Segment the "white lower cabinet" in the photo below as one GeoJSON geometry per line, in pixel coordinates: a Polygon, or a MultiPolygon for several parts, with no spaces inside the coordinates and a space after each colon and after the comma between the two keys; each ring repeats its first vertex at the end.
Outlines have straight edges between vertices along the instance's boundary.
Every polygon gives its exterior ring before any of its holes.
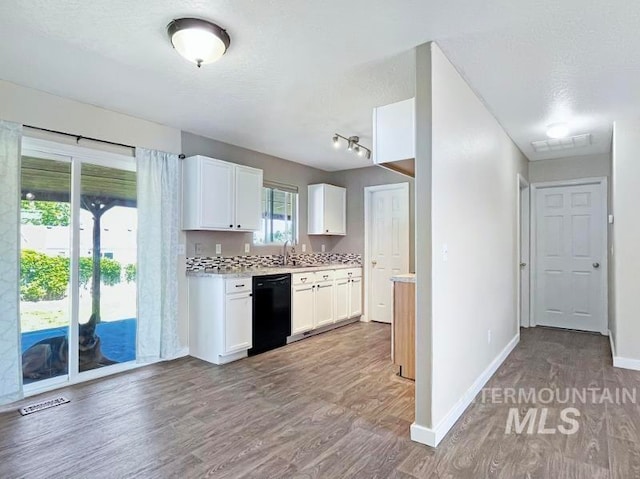
{"type": "Polygon", "coordinates": [[[229,354],[250,349],[252,345],[252,297],[250,293],[238,293],[234,294],[227,294],[225,299],[224,332],[224,354],[229,354]]]}
{"type": "Polygon", "coordinates": [[[312,330],[314,327],[313,319],[315,286],[311,283],[292,286],[292,323],[291,334],[294,335],[306,332],[312,330]]]}
{"type": "Polygon", "coordinates": [[[349,318],[357,317],[362,315],[362,277],[355,277],[350,280],[349,289],[349,294],[350,298],[349,305],[349,318]]]}
{"type": "Polygon", "coordinates": [[[247,356],[247,352],[252,346],[252,277],[227,279],[218,277],[189,277],[189,343],[190,355],[215,364],[224,364],[247,356]]]}
{"type": "Polygon", "coordinates": [[[334,323],[334,285],[333,281],[328,281],[315,284],[314,327],[317,328],[332,324],[334,323]]]}
{"type": "Polygon", "coordinates": [[[335,318],[337,322],[349,318],[350,284],[350,279],[346,277],[342,278],[337,278],[335,281],[335,318]]]}
{"type": "Polygon", "coordinates": [[[362,315],[362,268],[350,268],[348,269],[318,271],[314,273],[297,273],[292,275],[292,336],[330,325],[343,320],[357,317],[362,315]]]}

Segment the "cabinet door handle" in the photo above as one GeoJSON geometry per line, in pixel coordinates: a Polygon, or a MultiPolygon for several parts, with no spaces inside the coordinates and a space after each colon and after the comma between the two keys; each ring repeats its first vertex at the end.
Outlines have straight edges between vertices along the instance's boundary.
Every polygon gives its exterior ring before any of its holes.
{"type": "Polygon", "coordinates": [[[230,224],[229,227],[232,228],[233,228],[233,224],[230,224]]]}
{"type": "Polygon", "coordinates": [[[237,225],[238,228],[241,228],[241,225],[237,225]]]}
{"type": "Polygon", "coordinates": [[[246,285],[244,284],[238,284],[240,285],[235,285],[236,288],[243,287],[246,285]]]}
{"type": "Polygon", "coordinates": [[[326,233],[329,233],[329,229],[328,230],[327,228],[326,233]]]}

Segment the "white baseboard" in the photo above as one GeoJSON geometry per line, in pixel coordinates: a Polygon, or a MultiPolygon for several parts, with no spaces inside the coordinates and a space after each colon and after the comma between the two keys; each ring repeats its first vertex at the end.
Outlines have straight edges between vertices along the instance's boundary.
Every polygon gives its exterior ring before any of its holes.
{"type": "Polygon", "coordinates": [[[620,357],[613,357],[613,363],[614,367],[627,369],[640,371],[640,360],[620,357]]]}
{"type": "Polygon", "coordinates": [[[410,428],[410,434],[411,440],[416,442],[430,446],[435,448],[439,441],[436,441],[436,434],[434,430],[425,427],[417,424],[413,423],[410,428]]]}
{"type": "Polygon", "coordinates": [[[521,339],[518,333],[503,349],[482,373],[448,413],[438,424],[433,430],[415,423],[411,425],[411,438],[412,440],[435,448],[442,440],[471,403],[484,386],[517,345],[521,339]]]}
{"type": "Polygon", "coordinates": [[[615,356],[616,358],[615,350],[615,346],[613,336],[610,330],[608,332],[610,342],[610,346],[612,354],[612,357],[615,364],[615,356]]]}
{"type": "Polygon", "coordinates": [[[636,359],[626,358],[617,356],[614,342],[613,337],[610,330],[609,332],[610,343],[612,354],[613,366],[619,368],[634,370],[640,371],[640,360],[636,359]]]}

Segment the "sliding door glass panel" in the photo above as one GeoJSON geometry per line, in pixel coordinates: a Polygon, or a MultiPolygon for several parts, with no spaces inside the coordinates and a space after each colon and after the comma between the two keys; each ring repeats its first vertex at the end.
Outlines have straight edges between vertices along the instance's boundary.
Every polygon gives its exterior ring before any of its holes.
{"type": "Polygon", "coordinates": [[[79,354],[79,372],[85,371],[134,360],[136,345],[136,323],[137,301],[136,297],[137,243],[136,172],[83,163],[81,171],[79,282],[79,316],[78,320],[79,354]]]}
{"type": "Polygon", "coordinates": [[[22,157],[21,173],[21,262],[20,295],[23,376],[25,384],[68,374],[68,336],[71,312],[70,277],[71,237],[71,207],[70,202],[71,180],[71,162],[29,157],[22,157]]]}

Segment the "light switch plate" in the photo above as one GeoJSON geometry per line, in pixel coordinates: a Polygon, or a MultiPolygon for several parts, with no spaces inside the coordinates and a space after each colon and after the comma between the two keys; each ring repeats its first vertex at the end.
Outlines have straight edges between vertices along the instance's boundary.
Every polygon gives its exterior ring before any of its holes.
{"type": "Polygon", "coordinates": [[[222,245],[220,244],[216,244],[215,249],[215,253],[218,255],[222,253],[222,245]]]}
{"type": "Polygon", "coordinates": [[[246,253],[250,253],[250,245],[249,243],[245,243],[244,248],[244,252],[246,253]]]}
{"type": "Polygon", "coordinates": [[[321,252],[323,252],[323,254],[326,250],[325,244],[322,244],[321,247],[321,252]]]}
{"type": "Polygon", "coordinates": [[[186,253],[186,245],[182,243],[176,245],[176,255],[180,256],[181,255],[185,255],[186,253]]]}
{"type": "Polygon", "coordinates": [[[198,256],[202,254],[202,243],[196,242],[194,245],[194,252],[196,256],[198,256]]]}
{"type": "Polygon", "coordinates": [[[306,251],[306,245],[304,242],[302,245],[302,252],[305,253],[306,251]]]}

